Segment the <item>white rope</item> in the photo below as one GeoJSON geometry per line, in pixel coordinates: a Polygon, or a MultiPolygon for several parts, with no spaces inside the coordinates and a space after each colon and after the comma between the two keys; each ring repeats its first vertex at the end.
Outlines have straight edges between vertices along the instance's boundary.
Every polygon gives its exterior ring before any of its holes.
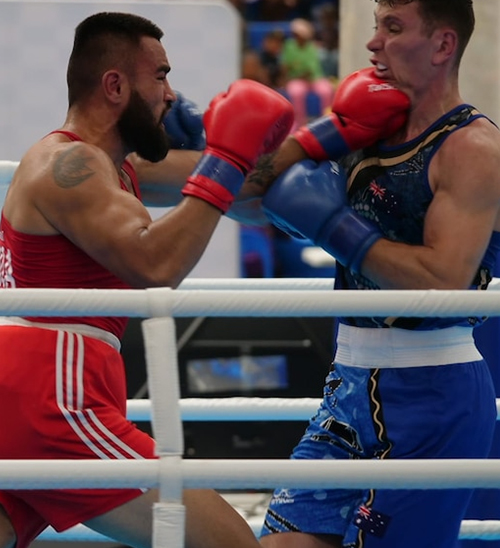
{"type": "MultiPolygon", "coordinates": [[[[0,315],[70,316],[75,315],[113,315],[133,317],[192,316],[283,316],[388,315],[411,316],[500,315],[500,298],[493,293],[446,291],[382,291],[372,292],[295,290],[293,295],[282,289],[273,291],[241,290],[236,294],[225,291],[177,290],[174,295],[171,290],[162,288],[154,290],[132,291],[18,289],[14,292],[3,290],[0,302],[0,315]]],[[[237,460],[199,461],[179,459],[171,462],[186,487],[238,488],[271,489],[280,484],[295,488],[305,487],[438,489],[445,488],[494,488],[500,486],[500,461],[493,460],[359,461],[249,461],[237,460]]],[[[2,461],[0,468],[0,488],[8,489],[158,487],[161,483],[164,458],[157,461],[79,461],[77,470],[71,461],[2,461]]],[[[0,162],[0,184],[8,183],[16,166],[14,162],[0,162]]]]}
{"type": "Polygon", "coordinates": [[[246,460],[210,460],[198,461],[189,459],[182,462],[182,470],[185,487],[212,487],[222,489],[271,489],[284,484],[290,488],[336,488],[401,489],[500,488],[500,459],[419,459],[407,460],[307,461],[299,461],[278,459],[246,460]]]}
{"type": "MultiPolygon", "coordinates": [[[[334,283],[334,278],[221,278],[217,279],[203,278],[187,278],[179,285],[179,289],[185,290],[202,289],[233,290],[275,290],[279,289],[286,290],[332,290],[334,283]]],[[[488,290],[500,290],[500,278],[494,278],[488,286],[488,290]]]]}
{"type": "MultiPolygon", "coordinates": [[[[500,459],[431,459],[339,461],[335,460],[305,461],[282,459],[260,459],[256,460],[234,459],[201,460],[197,459],[178,459],[176,474],[181,477],[184,488],[249,489],[271,489],[281,485],[291,488],[320,488],[419,489],[500,488],[500,459]]],[[[76,469],[73,461],[65,460],[2,460],[0,464],[0,489],[38,489],[123,488],[158,488],[160,465],[159,460],[115,460],[109,461],[79,460],[76,469]]]]}
{"type": "Polygon", "coordinates": [[[234,317],[268,316],[273,317],[293,316],[314,317],[345,315],[370,316],[391,316],[396,315],[408,317],[431,316],[451,317],[459,315],[500,316],[500,291],[393,290],[367,291],[347,290],[338,291],[278,290],[274,291],[244,290],[237,291],[217,290],[174,290],[167,288],[157,288],[142,290],[62,289],[20,288],[2,290],[0,301],[0,315],[43,316],[102,316],[109,315],[135,317],[158,317],[171,315],[175,317],[219,316],[234,317]]]}
{"type": "Polygon", "coordinates": [[[500,539],[500,521],[494,520],[464,520],[461,525],[459,539],[495,540],[500,539]]]}
{"type": "MultiPolygon", "coordinates": [[[[184,398],[179,401],[182,421],[289,421],[308,421],[314,414],[322,400],[315,398],[269,398],[247,397],[229,397],[225,398],[184,398]]],[[[151,413],[152,405],[151,400],[143,399],[132,399],[127,401],[127,419],[138,422],[151,420],[151,413]]],[[[500,420],[500,399],[496,399],[497,420],[500,420]]]]}
{"type": "MultiPolygon", "coordinates": [[[[463,520],[461,526],[459,536],[459,540],[496,540],[500,539],[500,521],[488,520],[463,520]]],[[[92,530],[83,525],[78,525],[62,533],[57,533],[51,526],[37,537],[37,541],[67,541],[106,542],[110,542],[111,539],[92,530]]],[[[254,517],[245,519],[257,538],[259,536],[263,524],[264,516],[254,517]]]]}
{"type": "Polygon", "coordinates": [[[187,278],[179,285],[179,289],[184,290],[204,289],[231,290],[274,290],[278,289],[283,290],[295,290],[299,289],[316,290],[332,290],[334,283],[334,278],[221,278],[217,279],[197,278],[187,278]]]}
{"type": "MultiPolygon", "coordinates": [[[[214,461],[198,460],[178,461],[186,487],[272,488],[281,485],[286,485],[292,488],[308,487],[313,488],[421,488],[430,489],[472,487],[495,488],[500,486],[500,460],[454,460],[352,461],[340,461],[226,460],[214,461]]],[[[21,462],[17,461],[3,461],[0,470],[0,488],[24,488],[18,482],[27,480],[27,486],[33,488],[33,479],[39,477],[36,488],[53,485],[47,482],[47,475],[58,473],[56,484],[62,487],[99,487],[103,488],[121,486],[125,483],[129,486],[157,486],[157,474],[152,473],[158,465],[158,461],[79,461],[78,471],[69,461],[50,462],[46,461],[21,462]],[[82,474],[82,466],[93,470],[93,474],[82,474]],[[21,468],[25,469],[20,478],[12,478],[21,468]],[[67,481],[76,474],[80,477],[75,481],[67,481]],[[140,483],[134,484],[136,477],[140,479],[140,483]],[[119,478],[115,473],[119,467],[120,471],[119,478]],[[95,473],[100,469],[106,473],[102,474],[95,473]],[[26,471],[30,477],[26,479],[26,471]]],[[[463,520],[459,539],[471,539],[494,540],[500,538],[500,522],[491,520],[463,520]]],[[[50,529],[41,534],[39,540],[92,541],[104,541],[108,539],[82,526],[77,526],[62,534],[57,534],[50,529]]],[[[262,518],[254,518],[247,520],[255,534],[259,534],[262,518]]]]}
{"type": "MultiPolygon", "coordinates": [[[[187,421],[252,421],[266,420],[282,421],[307,420],[316,412],[321,400],[314,398],[269,398],[247,397],[231,397],[227,398],[184,398],[179,401],[182,420],[187,421]]],[[[138,422],[151,420],[152,400],[127,400],[127,419],[138,422]]]]}

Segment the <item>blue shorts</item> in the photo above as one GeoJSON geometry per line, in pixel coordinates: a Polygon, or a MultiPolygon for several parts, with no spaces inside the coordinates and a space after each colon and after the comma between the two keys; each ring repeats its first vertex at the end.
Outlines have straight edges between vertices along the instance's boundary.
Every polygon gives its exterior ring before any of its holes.
{"type": "MultiPolygon", "coordinates": [[[[322,403],[292,455],[292,459],[369,459],[486,458],[489,453],[496,421],[495,393],[487,364],[483,360],[465,363],[423,367],[372,369],[336,365],[327,378],[322,403]]],[[[262,535],[283,532],[302,532],[343,536],[345,547],[382,548],[421,548],[427,546],[438,548],[455,548],[460,528],[472,491],[463,489],[429,490],[288,489],[284,486],[275,491],[266,516],[262,535]]]]}

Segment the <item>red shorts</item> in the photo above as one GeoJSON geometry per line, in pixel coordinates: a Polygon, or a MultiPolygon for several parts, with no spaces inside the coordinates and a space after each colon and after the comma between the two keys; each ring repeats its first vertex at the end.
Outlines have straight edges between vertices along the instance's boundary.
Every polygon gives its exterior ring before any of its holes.
{"type": "MultiPolygon", "coordinates": [[[[126,381],[122,356],[111,345],[94,338],[64,331],[22,326],[0,326],[0,416],[4,417],[0,431],[0,459],[131,459],[156,458],[154,440],[126,419],[126,381]]],[[[25,548],[48,524],[61,531],[102,514],[142,494],[139,489],[73,490],[8,490],[0,492],[0,501],[11,518],[18,537],[17,548],[25,548]]]]}

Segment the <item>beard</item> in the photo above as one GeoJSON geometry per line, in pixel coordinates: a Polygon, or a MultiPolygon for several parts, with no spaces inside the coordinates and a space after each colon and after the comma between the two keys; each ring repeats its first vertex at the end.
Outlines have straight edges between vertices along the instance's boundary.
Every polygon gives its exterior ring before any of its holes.
{"type": "Polygon", "coordinates": [[[136,90],[133,90],[128,104],[126,108],[123,112],[117,124],[118,130],[123,141],[130,152],[135,152],[144,159],[151,162],[159,162],[165,158],[170,148],[171,141],[165,131],[162,120],[164,115],[159,122],[154,119],[154,115],[146,102],[136,90]]]}

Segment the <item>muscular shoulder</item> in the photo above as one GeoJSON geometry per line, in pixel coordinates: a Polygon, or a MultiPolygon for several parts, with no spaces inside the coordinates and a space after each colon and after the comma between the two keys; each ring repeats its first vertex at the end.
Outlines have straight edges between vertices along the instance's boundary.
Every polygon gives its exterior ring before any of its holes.
{"type": "Polygon", "coordinates": [[[466,126],[454,132],[448,137],[440,148],[432,162],[430,171],[431,183],[435,190],[439,187],[450,185],[462,181],[470,186],[477,185],[490,187],[497,186],[500,193],[500,131],[492,122],[485,118],[478,118],[466,126]]]}
{"type": "Polygon", "coordinates": [[[26,186],[33,185],[54,184],[62,188],[70,188],[83,182],[96,173],[101,173],[109,175],[114,171],[111,159],[103,150],[93,145],[79,141],[69,141],[63,137],[56,135],[50,136],[34,145],[26,154],[21,161],[12,183],[26,186]]]}
{"type": "Polygon", "coordinates": [[[57,232],[49,221],[51,211],[68,210],[84,198],[86,193],[89,197],[97,192],[97,188],[103,185],[117,186],[118,176],[111,160],[107,154],[97,147],[78,141],[73,142],[56,135],[52,135],[37,143],[26,153],[14,175],[4,206],[4,213],[14,227],[24,232],[46,234],[57,232]]]}
{"type": "Polygon", "coordinates": [[[484,159],[485,155],[492,155],[493,159],[500,158],[500,131],[491,121],[486,118],[478,118],[468,125],[461,128],[451,134],[446,140],[444,144],[441,148],[440,154],[444,160],[455,159],[460,159],[465,155],[466,158],[474,157],[476,154],[484,159]]]}

